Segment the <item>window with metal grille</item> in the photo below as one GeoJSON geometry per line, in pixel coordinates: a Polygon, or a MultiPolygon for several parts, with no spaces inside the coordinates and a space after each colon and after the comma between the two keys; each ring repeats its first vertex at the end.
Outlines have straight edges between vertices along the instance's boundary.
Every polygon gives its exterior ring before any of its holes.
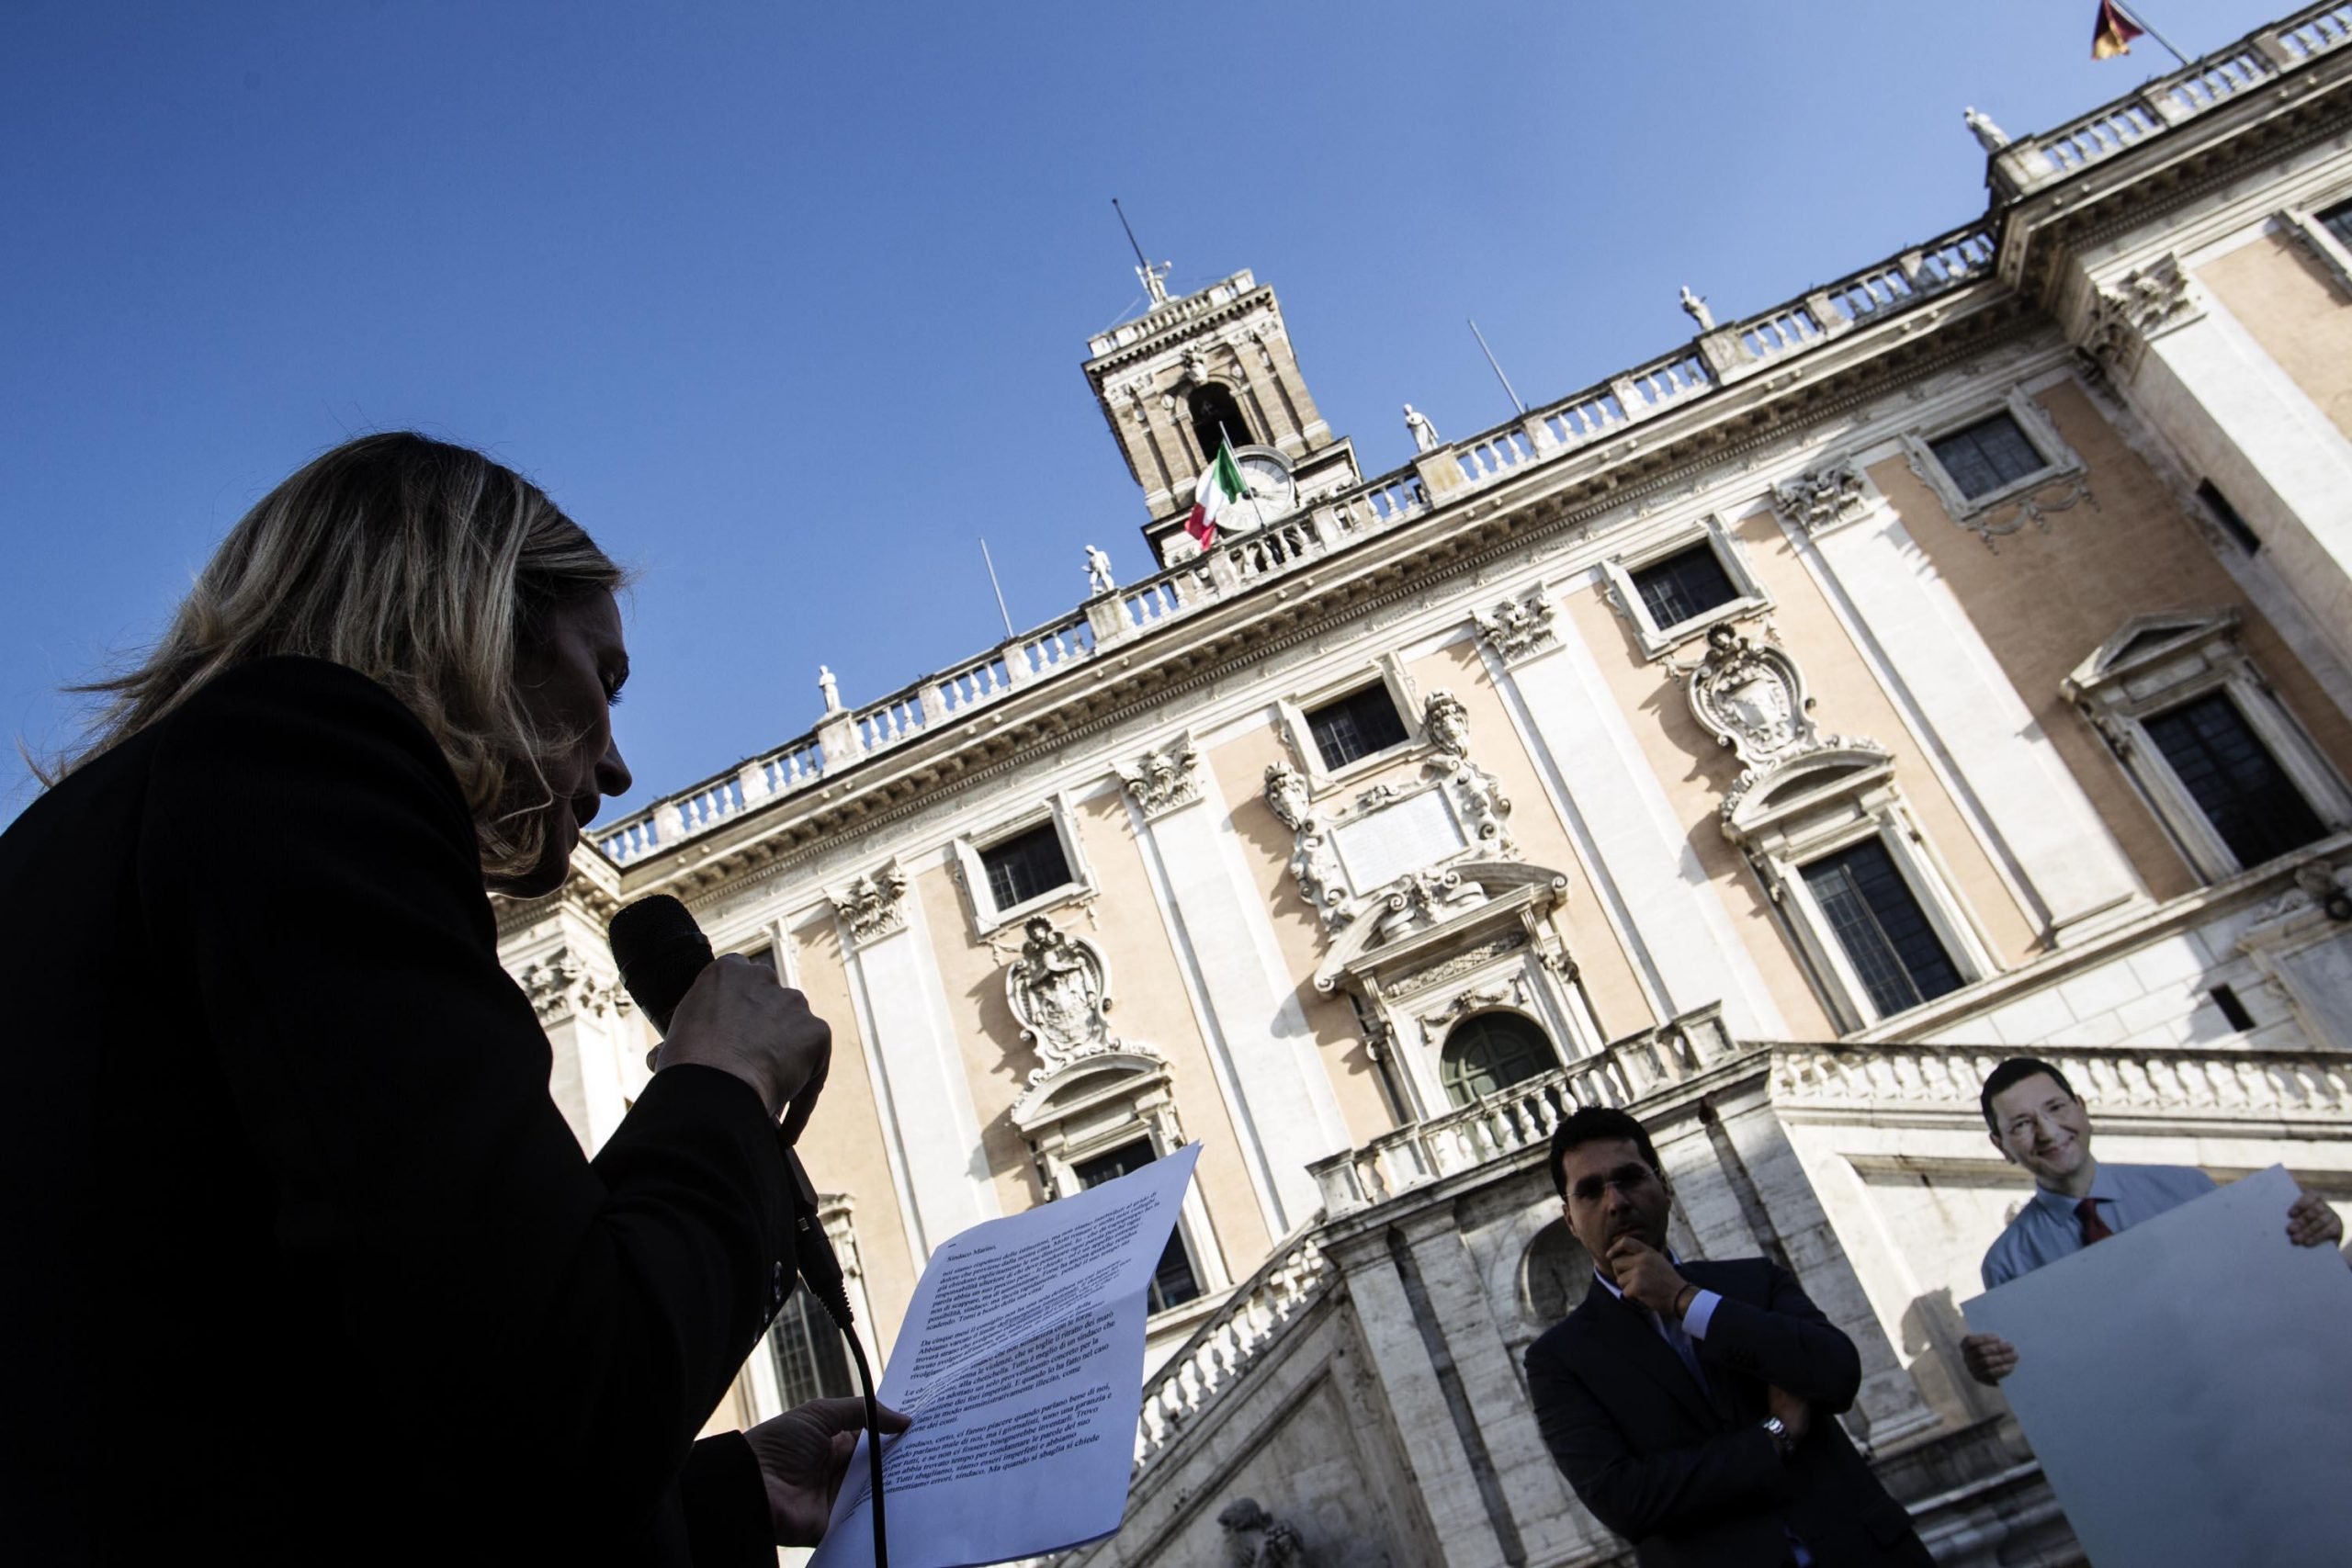
{"type": "Polygon", "coordinates": [[[2313,810],[2253,731],[2228,694],[2216,691],[2142,722],[2177,780],[2243,866],[2254,866],[2324,836],[2325,830],[2313,810]]]}
{"type": "Polygon", "coordinates": [[[1880,1015],[1893,1015],[1958,988],[1963,980],[1885,845],[1874,837],[1804,865],[1801,872],[1838,943],[1880,1015]]]}
{"type": "Polygon", "coordinates": [[[1441,1082],[1452,1104],[1460,1107],[1557,1066],[1560,1060],[1547,1035],[1531,1021],[1509,1012],[1478,1014],[1459,1023],[1449,1034],[1441,1056],[1441,1082]]]}
{"type": "Polygon", "coordinates": [[[1000,912],[1011,909],[1056,888],[1074,882],[1055,823],[1047,822],[978,852],[995,908],[1000,912]]]}
{"type": "Polygon", "coordinates": [[[1973,501],[2051,466],[2010,414],[2005,412],[1928,443],[1931,452],[1964,498],[1973,501]]]}
{"type": "Polygon", "coordinates": [[[2233,505],[2211,479],[2200,481],[2197,495],[2223,530],[2250,557],[2262,548],[2261,540],[2233,505]]]}
{"type": "Polygon", "coordinates": [[[2352,201],[2346,201],[2314,214],[2316,220],[2338,243],[2352,250],[2352,201]]]}
{"type": "Polygon", "coordinates": [[[1357,760],[1404,743],[1408,733],[1385,682],[1376,682],[1307,712],[1305,716],[1313,741],[1326,769],[1336,770],[1357,760]]]}
{"type": "Polygon", "coordinates": [[[805,1288],[798,1288],[788,1297],[766,1336],[783,1404],[788,1410],[814,1398],[855,1394],[840,1334],[805,1288]]]}
{"type": "Polygon", "coordinates": [[[1741,597],[1712,544],[1703,542],[1629,573],[1656,627],[1662,632],[1741,597]]]}
{"type": "MultiPolygon", "coordinates": [[[[1148,1287],[1148,1312],[1156,1313],[1197,1298],[1202,1292],[1179,1224],[1171,1233],[1148,1287]]],[[[1157,1158],[1149,1139],[1140,1139],[1109,1153],[1072,1166],[1072,1173],[1082,1189],[1089,1189],[1143,1168],[1157,1158]]]]}

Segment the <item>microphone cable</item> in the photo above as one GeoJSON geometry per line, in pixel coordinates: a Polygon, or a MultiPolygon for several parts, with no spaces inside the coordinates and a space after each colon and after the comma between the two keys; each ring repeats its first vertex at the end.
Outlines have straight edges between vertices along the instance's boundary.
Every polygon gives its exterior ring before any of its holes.
{"type": "MultiPolygon", "coordinates": [[[[607,935],[625,987],[662,1035],[695,977],[715,960],[714,951],[689,910],[674,897],[656,894],[622,908],[609,921],[607,935]]],[[[800,1280],[843,1337],[857,1370],[863,1398],[867,1445],[876,1568],[888,1568],[879,1410],[870,1368],[856,1333],[842,1269],[819,1219],[817,1192],[796,1152],[778,1127],[778,1142],[797,1201],[794,1225],[796,1263],[800,1280]]],[[[770,1330],[785,1303],[780,1300],[763,1321],[762,1337],[770,1330]]]]}

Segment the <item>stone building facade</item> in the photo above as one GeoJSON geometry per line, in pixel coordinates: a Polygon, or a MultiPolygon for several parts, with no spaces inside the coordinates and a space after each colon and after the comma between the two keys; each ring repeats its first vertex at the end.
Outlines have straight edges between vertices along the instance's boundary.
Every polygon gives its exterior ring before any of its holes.
{"type": "MultiPolygon", "coordinates": [[[[2001,1398],[1965,1379],[1955,1348],[1980,1256],[2029,1189],[1986,1144],[1974,1097],[1984,1069],[2019,1048],[2058,1059],[2092,1103],[2110,1158],[2198,1164],[2223,1179],[2281,1161],[2310,1189],[2352,1205],[2352,16],[2317,6],[2049,133],[2010,140],[1980,118],[1992,202],[1983,218],[1752,317],[1716,324],[1657,357],[1463,441],[1420,427],[1411,465],[1368,479],[1317,412],[1272,289],[1239,273],[1096,336],[1084,368],[1137,482],[1162,571],[749,760],[600,833],[560,896],[501,909],[503,951],[556,1045],[555,1097],[593,1147],[641,1088],[646,1030],[617,996],[601,928],[618,903],[658,890],[683,897],[721,949],[761,953],[835,1026],[835,1072],[804,1147],[872,1335],[885,1353],[926,1256],[949,1235],[1199,1141],[1198,1177],[1155,1288],[1148,1397],[1126,1528],[1077,1561],[1167,1565],[1219,1560],[1235,1532],[1295,1542],[1318,1565],[1591,1564],[1624,1552],[1568,1493],[1536,1438],[1518,1359],[1591,1278],[1558,1219],[1541,1146],[1566,1107],[1623,1104],[1652,1123],[1678,1189],[1673,1239],[1690,1256],[1774,1256],[1861,1347],[1866,1381],[1849,1424],[1946,1562],[2072,1562],[2072,1537],[2001,1398]],[[1233,441],[1253,491],[1205,551],[1181,524],[1216,442],[1233,441]]],[[[748,1422],[839,1374],[788,1317],[718,1420],[748,1422]]]]}

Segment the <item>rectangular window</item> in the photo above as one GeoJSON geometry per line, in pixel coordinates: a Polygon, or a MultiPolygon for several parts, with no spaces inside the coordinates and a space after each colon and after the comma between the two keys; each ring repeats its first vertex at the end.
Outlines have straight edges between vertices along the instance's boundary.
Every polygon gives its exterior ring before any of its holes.
{"type": "Polygon", "coordinates": [[[2005,412],[1928,443],[1932,453],[1963,497],[1973,502],[2051,466],[2028,438],[2013,416],[2005,412]]]}
{"type": "Polygon", "coordinates": [[[2262,548],[2260,538],[2213,482],[2209,479],[2200,482],[2196,494],[2223,530],[2249,557],[2262,548]]]}
{"type": "Polygon", "coordinates": [[[1803,866],[1801,873],[1879,1014],[1889,1017],[1958,988],[1963,980],[1883,841],[1873,838],[1803,866]]]}
{"type": "MultiPolygon", "coordinates": [[[[1179,1227],[1171,1233],[1148,1289],[1148,1312],[1157,1313],[1199,1297],[1201,1291],[1179,1227]]],[[[1148,1139],[1141,1139],[1106,1154],[1074,1165],[1071,1171],[1082,1189],[1089,1189],[1142,1168],[1157,1157],[1148,1139]]]]}
{"type": "Polygon", "coordinates": [[[2352,250],[2352,200],[2331,207],[2313,215],[2317,220],[2338,243],[2352,250]]]}
{"type": "Polygon", "coordinates": [[[839,1332],[803,1286],[788,1297],[769,1331],[768,1341],[783,1404],[787,1410],[814,1398],[855,1394],[839,1332]]]}
{"type": "Polygon", "coordinates": [[[2325,830],[2311,807],[2261,742],[2225,692],[2214,692],[2143,722],[2149,735],[2180,783],[2242,865],[2252,867],[2324,836],[2325,830]]]}
{"type": "Polygon", "coordinates": [[[1408,733],[1385,682],[1376,682],[1308,712],[1305,716],[1313,742],[1327,770],[1337,770],[1351,762],[1405,742],[1408,733]]]}
{"type": "Polygon", "coordinates": [[[773,975],[779,975],[775,952],[772,946],[763,945],[743,954],[751,962],[766,969],[773,975]]]}
{"type": "Polygon", "coordinates": [[[1741,597],[1712,544],[1703,542],[1629,573],[1656,627],[1662,632],[1741,597]]]}
{"type": "Polygon", "coordinates": [[[995,908],[999,911],[1009,910],[1073,881],[1055,823],[1049,821],[978,852],[995,908]]]}

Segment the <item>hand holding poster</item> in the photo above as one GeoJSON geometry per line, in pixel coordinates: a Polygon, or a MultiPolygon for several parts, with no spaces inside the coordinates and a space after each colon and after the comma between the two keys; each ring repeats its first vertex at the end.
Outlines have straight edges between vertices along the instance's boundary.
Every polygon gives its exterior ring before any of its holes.
{"type": "Polygon", "coordinates": [[[2172,1565],[2319,1568],[2352,1561],[2352,1535],[2340,1501],[2352,1441],[2352,1271],[2333,1247],[2299,1247],[2286,1238],[2286,1216],[2298,1190],[2284,1170],[2275,1167],[2163,1213],[1962,1304],[1972,1330],[2000,1335],[2018,1348],[2018,1366],[2002,1385],[2086,1554],[2102,1568],[2167,1568],[2172,1565]]]}
{"type": "MultiPolygon", "coordinates": [[[[1199,1151],[1193,1144],[1125,1177],[1026,1213],[973,1226],[935,1252],[915,1292],[876,1397],[913,1418],[910,1429],[886,1445],[883,1482],[893,1568],[961,1568],[1059,1551],[1115,1531],[1124,1513],[1140,1406],[1147,1288],[1167,1242],[1199,1151]]],[[[850,1568],[874,1561],[863,1438],[810,1568],[850,1568]]]]}

